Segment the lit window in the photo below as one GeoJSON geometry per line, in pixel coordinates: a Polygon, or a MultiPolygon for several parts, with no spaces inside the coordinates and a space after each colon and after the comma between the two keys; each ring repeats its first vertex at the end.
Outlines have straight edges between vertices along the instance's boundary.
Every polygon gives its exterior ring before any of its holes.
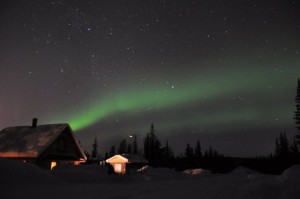
{"type": "Polygon", "coordinates": [[[57,162],[51,162],[51,171],[53,168],[54,167],[57,165],[57,162]]]}

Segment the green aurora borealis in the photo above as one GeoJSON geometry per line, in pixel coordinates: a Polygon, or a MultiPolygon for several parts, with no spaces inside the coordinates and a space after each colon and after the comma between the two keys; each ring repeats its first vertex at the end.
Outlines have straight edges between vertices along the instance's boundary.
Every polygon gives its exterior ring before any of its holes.
{"type": "Polygon", "coordinates": [[[284,130],[291,139],[296,132],[294,121],[296,83],[300,75],[300,26],[299,22],[300,2],[293,0],[283,0],[265,1],[259,0],[239,1],[153,0],[77,1],[14,1],[2,0],[1,4],[0,43],[0,127],[30,125],[32,117],[38,117],[38,125],[56,123],[69,123],[77,139],[80,140],[85,150],[90,151],[95,136],[99,141],[99,152],[103,154],[114,144],[116,149],[121,139],[126,138],[130,142],[129,134],[138,134],[141,148],[144,134],[149,130],[150,124],[154,123],[157,134],[164,144],[167,139],[177,155],[181,154],[187,143],[194,145],[196,140],[200,140],[203,151],[212,145],[222,153],[236,156],[268,154],[274,151],[274,139],[284,130]]]}
{"type": "MultiPolygon", "coordinates": [[[[268,99],[262,97],[261,104],[265,100],[269,100],[271,104],[267,106],[260,104],[258,98],[254,107],[245,99],[231,99],[232,102],[224,102],[223,110],[212,110],[211,112],[192,114],[192,116],[181,120],[181,125],[185,123],[196,127],[216,124],[244,123],[272,123],[273,119],[278,120],[274,122],[282,124],[291,119],[292,107],[289,105],[273,108],[271,103],[281,103],[273,98],[278,98],[277,92],[290,86],[290,82],[283,82],[277,81],[287,76],[291,77],[298,70],[295,63],[293,69],[285,72],[275,71],[269,73],[264,69],[260,69],[259,73],[255,71],[238,71],[223,73],[218,78],[213,78],[214,75],[184,80],[177,81],[178,86],[169,84],[161,86],[157,84],[150,86],[144,86],[143,89],[119,89],[116,94],[104,99],[92,100],[87,107],[83,106],[77,111],[58,119],[57,121],[68,121],[74,131],[80,130],[97,123],[101,123],[101,120],[112,115],[117,115],[124,112],[133,115],[132,119],[135,120],[143,114],[147,114],[150,109],[159,109],[160,111],[169,108],[182,112],[184,107],[195,106],[201,107],[210,106],[214,106],[213,104],[216,99],[231,98],[238,98],[239,94],[251,93],[251,95],[258,96],[268,93],[268,99]],[[237,100],[245,100],[245,105],[242,106],[235,102],[237,100]],[[271,113],[274,112],[274,117],[267,116],[271,113]]],[[[179,121],[172,118],[173,122],[166,121],[161,123],[161,128],[171,129],[176,127],[179,121]]]]}

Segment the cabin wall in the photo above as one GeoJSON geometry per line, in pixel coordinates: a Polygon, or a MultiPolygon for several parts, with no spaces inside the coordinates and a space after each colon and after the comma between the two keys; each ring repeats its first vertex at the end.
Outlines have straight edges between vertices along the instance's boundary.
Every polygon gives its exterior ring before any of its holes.
{"type": "Polygon", "coordinates": [[[75,143],[70,131],[66,128],[53,142],[39,157],[37,163],[37,165],[45,169],[49,170],[53,168],[53,166],[62,165],[77,165],[81,156],[81,154],[76,144],[75,143]]]}
{"type": "Polygon", "coordinates": [[[116,173],[121,174],[125,174],[126,172],[126,163],[111,163],[112,167],[113,166],[115,174],[116,173]]]}

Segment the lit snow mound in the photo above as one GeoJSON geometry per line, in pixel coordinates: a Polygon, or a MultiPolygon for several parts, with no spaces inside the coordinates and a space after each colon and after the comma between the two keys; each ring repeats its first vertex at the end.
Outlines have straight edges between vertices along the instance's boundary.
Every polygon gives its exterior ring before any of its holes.
{"type": "Polygon", "coordinates": [[[209,173],[209,171],[199,168],[195,168],[193,169],[187,169],[183,171],[183,173],[193,175],[200,175],[201,173],[201,175],[209,173]]]}
{"type": "Polygon", "coordinates": [[[0,184],[3,185],[15,185],[42,184],[58,184],[62,183],[62,181],[53,176],[50,172],[51,171],[44,170],[32,164],[26,163],[20,162],[22,161],[15,160],[1,159],[0,157],[0,173],[1,179],[0,184]]]}

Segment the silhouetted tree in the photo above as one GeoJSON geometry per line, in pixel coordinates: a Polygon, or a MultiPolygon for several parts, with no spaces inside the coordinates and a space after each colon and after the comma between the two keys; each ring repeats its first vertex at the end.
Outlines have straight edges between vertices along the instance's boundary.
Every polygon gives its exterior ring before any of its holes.
{"type": "Polygon", "coordinates": [[[97,137],[96,139],[95,137],[94,142],[92,146],[93,150],[92,148],[92,153],[91,158],[98,158],[98,148],[97,137]]]}
{"type": "Polygon", "coordinates": [[[280,133],[280,134],[279,138],[276,138],[276,142],[275,155],[278,157],[288,157],[290,153],[290,146],[287,138],[285,132],[284,132],[280,133]]]}
{"type": "Polygon", "coordinates": [[[118,151],[119,154],[123,154],[127,152],[127,144],[126,139],[124,139],[120,142],[119,146],[118,151]]]}
{"type": "Polygon", "coordinates": [[[126,153],[128,154],[132,154],[132,149],[131,144],[128,144],[126,153]]]}
{"type": "Polygon", "coordinates": [[[202,155],[200,143],[200,141],[198,140],[195,147],[195,156],[198,160],[199,159],[203,156],[202,155]]]}
{"type": "Polygon", "coordinates": [[[167,160],[168,160],[174,157],[173,151],[169,145],[167,140],[165,146],[165,147],[162,148],[163,156],[164,159],[167,160]]]}
{"type": "Polygon", "coordinates": [[[193,148],[189,145],[191,144],[187,144],[186,146],[185,153],[185,157],[188,159],[192,159],[194,157],[193,148]]]}
{"type": "Polygon", "coordinates": [[[295,155],[299,154],[299,150],[296,142],[296,139],[294,138],[292,143],[291,146],[291,152],[294,156],[295,155]]]}
{"type": "Polygon", "coordinates": [[[144,155],[146,159],[148,159],[150,165],[158,165],[162,155],[161,148],[161,143],[155,134],[155,131],[154,126],[152,123],[150,129],[145,138],[144,143],[144,155]]]}
{"type": "Polygon", "coordinates": [[[300,146],[300,81],[298,77],[297,91],[296,98],[295,97],[296,105],[296,109],[294,118],[296,125],[297,130],[298,128],[298,134],[294,137],[296,137],[296,141],[299,148],[300,146]]]}
{"type": "Polygon", "coordinates": [[[115,146],[111,146],[109,153],[109,155],[110,157],[115,155],[116,153],[115,146]]]}
{"type": "Polygon", "coordinates": [[[205,157],[212,158],[218,157],[221,156],[223,156],[219,154],[217,150],[213,149],[211,145],[208,150],[205,151],[205,157]]]}
{"type": "Polygon", "coordinates": [[[105,159],[106,161],[109,157],[109,155],[107,151],[105,154],[105,159]]]}

